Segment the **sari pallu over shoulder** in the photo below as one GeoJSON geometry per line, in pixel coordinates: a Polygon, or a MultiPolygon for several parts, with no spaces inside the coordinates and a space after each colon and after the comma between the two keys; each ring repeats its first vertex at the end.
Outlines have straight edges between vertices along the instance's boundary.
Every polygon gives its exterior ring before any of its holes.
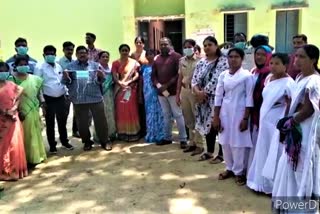
{"type": "MultiPolygon", "coordinates": [[[[133,78],[134,73],[139,71],[137,71],[137,70],[139,66],[138,62],[132,59],[128,59],[130,60],[125,64],[121,65],[120,61],[119,59],[118,62],[120,63],[120,67],[119,65],[117,72],[119,75],[119,80],[122,81],[124,80],[127,81],[133,78]],[[129,66],[128,71],[129,69],[128,75],[127,75],[123,77],[120,76],[125,75],[125,70],[127,66],[129,66]]],[[[115,97],[119,94],[118,93],[122,91],[123,92],[129,89],[123,89],[117,84],[116,84],[114,89],[114,93],[115,97]]],[[[138,81],[132,82],[129,86],[135,89],[137,88],[138,81]]]]}
{"type": "MultiPolygon", "coordinates": [[[[309,94],[309,98],[312,104],[314,111],[311,127],[309,133],[302,133],[308,135],[308,139],[307,144],[303,143],[302,142],[302,146],[306,148],[303,168],[301,176],[301,180],[300,184],[298,188],[298,196],[303,197],[320,196],[320,189],[319,185],[320,179],[319,174],[314,174],[319,172],[319,166],[320,162],[319,161],[314,154],[317,153],[319,154],[319,148],[318,143],[320,143],[316,141],[317,129],[316,131],[318,119],[320,115],[319,109],[320,93],[320,75],[315,74],[305,78],[309,78],[305,86],[305,90],[300,90],[309,94]]],[[[291,109],[290,113],[293,114],[299,103],[300,102],[294,102],[291,109]]],[[[297,79],[298,82],[300,80],[300,76],[297,79]]]]}
{"type": "MultiPolygon", "coordinates": [[[[262,123],[264,123],[267,116],[271,116],[268,113],[275,108],[275,103],[281,99],[283,95],[289,96],[287,97],[292,99],[292,96],[295,92],[296,88],[296,84],[290,76],[286,78],[279,79],[271,82],[267,82],[263,92],[264,96],[263,97],[264,101],[261,108],[260,113],[261,118],[259,127],[262,127],[262,123]],[[273,96],[267,96],[265,95],[272,93],[273,96]]],[[[275,125],[274,129],[275,129],[273,136],[271,138],[270,148],[269,149],[268,154],[262,173],[263,176],[268,179],[273,180],[276,172],[276,169],[281,150],[280,139],[280,134],[278,130],[277,130],[275,125]]],[[[283,109],[279,118],[280,119],[285,116],[285,111],[289,106],[282,106],[281,108],[283,109]]]]}

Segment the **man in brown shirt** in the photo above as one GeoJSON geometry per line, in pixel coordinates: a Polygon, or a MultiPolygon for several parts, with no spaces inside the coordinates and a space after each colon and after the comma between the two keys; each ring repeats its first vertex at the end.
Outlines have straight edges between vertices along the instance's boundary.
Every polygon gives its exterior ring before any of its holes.
{"type": "Polygon", "coordinates": [[[92,33],[86,33],[86,43],[88,46],[88,50],[89,60],[97,62],[99,59],[98,60],[98,55],[102,50],[95,47],[94,42],[95,44],[96,39],[96,35],[92,33]]]}
{"type": "Polygon", "coordinates": [[[294,63],[295,59],[295,53],[297,50],[305,45],[307,45],[307,36],[303,34],[299,34],[294,36],[293,39],[294,52],[291,54],[290,55],[290,63],[287,70],[288,74],[294,79],[296,79],[297,75],[301,72],[295,65],[294,63]]]}
{"type": "Polygon", "coordinates": [[[158,90],[159,101],[163,112],[164,120],[164,130],[165,136],[163,141],[156,145],[164,145],[172,143],[172,116],[176,121],[179,132],[179,139],[181,144],[181,148],[185,148],[187,143],[186,144],[187,137],[185,127],[185,123],[181,108],[177,105],[176,100],[176,94],[179,66],[179,62],[181,55],[175,52],[172,48],[172,44],[169,38],[163,37],[165,38],[160,39],[160,49],[161,53],[156,58],[153,67],[152,76],[152,80],[155,86],[158,90]]]}

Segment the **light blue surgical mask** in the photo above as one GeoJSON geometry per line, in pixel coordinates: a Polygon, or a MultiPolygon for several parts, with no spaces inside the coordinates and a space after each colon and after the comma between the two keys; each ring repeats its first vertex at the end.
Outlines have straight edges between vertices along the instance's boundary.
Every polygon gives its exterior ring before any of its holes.
{"type": "Polygon", "coordinates": [[[7,80],[10,74],[9,72],[0,72],[0,81],[2,81],[7,80]]]}
{"type": "Polygon", "coordinates": [[[193,55],[194,53],[194,49],[192,48],[187,48],[183,49],[183,51],[184,55],[189,57],[193,55]]]}
{"type": "Polygon", "coordinates": [[[23,66],[17,66],[16,69],[18,73],[25,74],[29,72],[30,70],[30,69],[29,65],[25,65],[23,66]]]}
{"type": "Polygon", "coordinates": [[[247,43],[245,42],[237,42],[239,43],[235,43],[234,46],[237,48],[239,48],[243,50],[246,49],[247,45],[247,43]]]}
{"type": "Polygon", "coordinates": [[[76,71],[76,78],[79,79],[88,79],[89,77],[89,71],[83,70],[80,70],[76,71]]]}
{"type": "Polygon", "coordinates": [[[55,55],[47,55],[44,57],[46,62],[49,63],[55,63],[56,57],[55,55]]]}
{"type": "Polygon", "coordinates": [[[28,51],[28,47],[20,46],[18,47],[16,47],[16,52],[17,50],[18,55],[26,55],[28,51]]]}

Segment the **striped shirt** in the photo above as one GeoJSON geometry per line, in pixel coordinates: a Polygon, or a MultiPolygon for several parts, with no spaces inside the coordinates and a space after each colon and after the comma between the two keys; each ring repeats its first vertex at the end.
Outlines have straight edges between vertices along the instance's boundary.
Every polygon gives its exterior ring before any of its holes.
{"type": "Polygon", "coordinates": [[[67,67],[69,74],[70,79],[61,81],[66,84],[69,90],[69,95],[71,100],[73,104],[83,104],[98,103],[103,101],[103,97],[101,87],[102,81],[99,81],[97,77],[97,71],[100,64],[90,61],[84,63],[77,60],[70,63],[67,67]],[[86,71],[88,71],[88,76],[86,76],[86,71]]]}

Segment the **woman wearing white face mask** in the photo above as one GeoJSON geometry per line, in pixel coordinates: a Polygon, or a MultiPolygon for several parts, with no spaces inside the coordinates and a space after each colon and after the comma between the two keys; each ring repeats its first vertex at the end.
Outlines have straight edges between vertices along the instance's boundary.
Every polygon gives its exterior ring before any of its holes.
{"type": "Polygon", "coordinates": [[[29,74],[30,68],[28,64],[28,58],[24,56],[16,58],[15,65],[15,71],[14,76],[10,76],[9,80],[15,83],[23,88],[23,92],[20,99],[20,104],[18,109],[19,117],[22,122],[24,130],[24,140],[27,163],[33,166],[40,163],[46,159],[47,159],[45,149],[41,132],[41,127],[39,109],[40,104],[44,102],[44,98],[39,94],[43,84],[43,81],[40,77],[29,74]]]}
{"type": "Polygon", "coordinates": [[[181,105],[186,125],[189,130],[189,136],[190,142],[188,147],[183,152],[193,152],[191,156],[203,153],[203,148],[196,146],[202,142],[202,138],[200,134],[195,130],[195,98],[191,91],[191,81],[193,74],[196,65],[200,59],[195,53],[195,48],[196,42],[191,39],[187,39],[184,43],[184,47],[183,51],[185,56],[180,59],[179,68],[179,77],[177,86],[177,90],[176,101],[178,105],[181,105]]]}

